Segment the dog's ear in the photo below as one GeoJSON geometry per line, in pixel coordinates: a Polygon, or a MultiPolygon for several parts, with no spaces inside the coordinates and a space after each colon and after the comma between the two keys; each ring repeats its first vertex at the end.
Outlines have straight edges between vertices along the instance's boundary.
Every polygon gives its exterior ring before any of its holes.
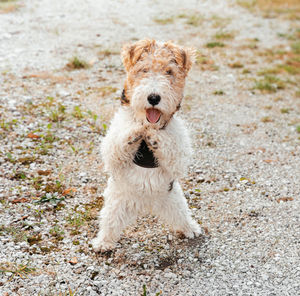
{"type": "Polygon", "coordinates": [[[153,47],[154,49],[155,44],[155,40],[144,39],[146,40],[141,40],[133,44],[127,44],[123,46],[121,54],[123,63],[127,73],[130,69],[132,67],[140,60],[144,52],[149,53],[153,47]]]}
{"type": "Polygon", "coordinates": [[[165,45],[172,53],[174,57],[176,64],[178,64],[180,68],[181,67],[185,74],[185,76],[187,75],[195,59],[195,50],[190,48],[183,48],[176,45],[169,41],[165,43],[165,45]]]}

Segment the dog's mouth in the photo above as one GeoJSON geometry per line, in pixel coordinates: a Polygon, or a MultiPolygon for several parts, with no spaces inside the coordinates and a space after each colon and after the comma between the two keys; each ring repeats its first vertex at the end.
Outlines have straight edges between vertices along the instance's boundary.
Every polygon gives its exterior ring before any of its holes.
{"type": "Polygon", "coordinates": [[[153,124],[158,122],[159,121],[161,116],[161,112],[157,109],[153,108],[148,108],[150,109],[146,109],[146,117],[148,121],[149,122],[153,124]]]}

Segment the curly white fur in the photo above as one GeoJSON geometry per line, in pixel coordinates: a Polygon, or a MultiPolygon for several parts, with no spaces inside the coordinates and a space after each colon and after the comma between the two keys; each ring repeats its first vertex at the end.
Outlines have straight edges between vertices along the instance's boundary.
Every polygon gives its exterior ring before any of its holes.
{"type": "Polygon", "coordinates": [[[107,134],[101,145],[101,151],[105,169],[110,175],[107,187],[104,193],[104,206],[100,214],[100,231],[92,243],[96,252],[113,248],[124,228],[135,221],[138,215],[143,215],[149,213],[154,214],[170,225],[173,230],[181,232],[191,239],[201,233],[201,228],[192,218],[178,180],[183,176],[187,168],[192,151],[189,135],[183,121],[175,114],[181,104],[186,76],[192,64],[192,51],[177,46],[170,42],[164,43],[146,39],[131,45],[125,45],[122,51],[123,63],[127,73],[122,99],[122,105],[115,115],[107,134]],[[133,161],[140,145],[144,145],[144,141],[158,162],[158,166],[153,168],[140,167],[133,161]],[[154,95],[159,98],[154,104],[150,97],[154,95]]]}
{"type": "Polygon", "coordinates": [[[193,238],[201,233],[201,227],[191,218],[191,214],[179,183],[178,179],[184,175],[192,152],[190,140],[187,130],[182,120],[175,114],[164,129],[154,129],[146,125],[141,125],[134,119],[131,107],[122,106],[115,115],[107,134],[101,145],[101,151],[106,171],[110,174],[107,187],[104,193],[105,202],[100,214],[100,231],[92,243],[95,251],[106,250],[113,248],[124,228],[135,221],[138,215],[143,215],[149,213],[156,215],[171,226],[172,230],[181,232],[189,238],[193,238]],[[158,168],[143,168],[133,163],[133,157],[140,143],[139,136],[144,135],[148,140],[148,145],[157,145],[153,151],[159,163],[158,168]],[[173,188],[169,192],[169,185],[174,180],[173,188]]]}

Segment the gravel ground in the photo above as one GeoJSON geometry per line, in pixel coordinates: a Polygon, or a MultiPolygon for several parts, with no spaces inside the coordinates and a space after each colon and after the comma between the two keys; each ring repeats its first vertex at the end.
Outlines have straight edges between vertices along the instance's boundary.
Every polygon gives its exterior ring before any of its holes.
{"type": "Polygon", "coordinates": [[[134,1],[32,0],[0,3],[0,169],[0,295],[184,295],[300,295],[300,111],[299,96],[300,23],[299,9],[265,7],[250,1],[172,1],[134,1]],[[119,55],[122,44],[146,37],[173,41],[198,49],[197,60],[187,82],[182,115],[189,123],[194,137],[194,160],[187,177],[181,181],[194,216],[205,229],[205,236],[192,240],[176,237],[153,217],[139,218],[137,225],[126,230],[115,250],[105,254],[94,254],[90,242],[97,232],[97,215],[103,203],[102,193],[108,176],[103,173],[98,148],[113,112],[118,106],[125,75],[119,55]]]}

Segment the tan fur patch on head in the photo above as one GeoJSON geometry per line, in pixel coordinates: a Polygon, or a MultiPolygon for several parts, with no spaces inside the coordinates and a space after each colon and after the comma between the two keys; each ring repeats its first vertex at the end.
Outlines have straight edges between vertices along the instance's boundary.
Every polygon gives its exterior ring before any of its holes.
{"type": "Polygon", "coordinates": [[[165,43],[165,46],[170,49],[170,50],[173,54],[178,65],[182,68],[185,73],[185,77],[191,68],[194,58],[195,55],[194,50],[193,50],[189,48],[182,48],[176,45],[169,41],[165,43]]]}
{"type": "Polygon", "coordinates": [[[161,56],[166,58],[170,53],[174,56],[174,61],[182,68],[186,76],[190,69],[194,60],[195,52],[193,49],[187,48],[183,48],[175,44],[170,41],[166,42],[161,45],[158,45],[155,40],[145,39],[146,40],[141,40],[133,44],[128,44],[124,45],[121,53],[124,66],[127,72],[139,61],[147,55],[154,54],[155,51],[160,52],[161,56]],[[163,49],[169,49],[169,52],[165,50],[163,49]]]}
{"type": "Polygon", "coordinates": [[[140,58],[143,53],[145,52],[149,53],[151,52],[151,48],[153,49],[155,45],[155,40],[154,40],[144,39],[146,40],[141,40],[133,44],[130,44],[124,45],[121,53],[123,61],[124,66],[127,72],[130,68],[135,65],[140,58]]]}
{"type": "Polygon", "coordinates": [[[185,79],[192,65],[194,53],[191,49],[181,47],[176,45],[170,41],[164,43],[153,40],[145,39],[132,44],[125,45],[122,50],[122,58],[124,66],[127,72],[127,76],[124,87],[124,95],[122,101],[122,105],[130,105],[131,99],[135,89],[141,85],[142,80],[144,84],[146,79],[153,77],[160,77],[160,79],[169,85],[171,94],[175,101],[176,105],[172,110],[169,110],[170,114],[176,112],[176,106],[180,104],[183,96],[183,90],[185,82],[185,79]]]}

